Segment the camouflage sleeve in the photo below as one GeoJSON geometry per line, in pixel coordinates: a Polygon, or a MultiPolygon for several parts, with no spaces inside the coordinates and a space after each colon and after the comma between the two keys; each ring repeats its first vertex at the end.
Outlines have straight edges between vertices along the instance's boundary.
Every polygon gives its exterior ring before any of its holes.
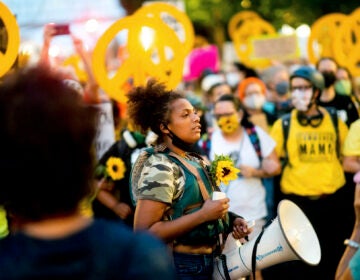
{"type": "Polygon", "coordinates": [[[170,204],[179,197],[180,197],[184,190],[185,180],[182,169],[165,155],[160,153],[156,153],[145,158],[143,158],[141,154],[140,156],[135,164],[134,168],[142,171],[136,173],[137,179],[132,180],[132,191],[136,200],[140,199],[144,199],[158,201],[170,204]]]}

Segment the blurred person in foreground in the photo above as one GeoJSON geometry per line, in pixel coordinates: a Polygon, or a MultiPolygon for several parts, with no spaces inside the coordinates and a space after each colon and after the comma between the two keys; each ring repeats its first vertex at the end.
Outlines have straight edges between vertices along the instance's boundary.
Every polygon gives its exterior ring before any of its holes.
{"type": "Polygon", "coordinates": [[[224,238],[228,234],[232,234],[235,239],[241,239],[251,233],[252,229],[248,229],[245,220],[236,215],[230,215],[229,209],[229,199],[211,200],[213,191],[219,190],[211,179],[208,164],[201,156],[193,151],[193,145],[199,140],[201,132],[200,119],[195,109],[183,94],[166,89],[165,85],[154,80],[150,80],[145,86],[135,87],[128,95],[128,110],[129,118],[142,133],[146,133],[149,129],[158,135],[155,146],[146,150],[140,154],[132,169],[131,180],[132,193],[136,204],[134,220],[134,227],[135,231],[148,230],[169,244],[173,250],[174,262],[178,279],[212,279],[214,264],[214,259],[221,250],[221,234],[224,238]]]}
{"type": "Polygon", "coordinates": [[[5,208],[10,218],[10,234],[0,241],[0,279],[174,279],[173,268],[168,250],[161,241],[145,233],[134,233],[124,226],[82,215],[80,211],[80,202],[93,193],[94,145],[96,130],[97,109],[85,104],[81,96],[68,86],[53,72],[40,67],[24,69],[6,78],[0,86],[0,174],[3,179],[0,188],[0,202],[5,208]]]}
{"type": "Polygon", "coordinates": [[[360,171],[354,177],[354,181],[356,184],[353,207],[355,212],[355,220],[353,230],[350,239],[346,239],[343,243],[347,245],[346,249],[338,265],[335,280],[347,280],[360,279],[360,249],[359,251],[360,243],[360,171]]]}

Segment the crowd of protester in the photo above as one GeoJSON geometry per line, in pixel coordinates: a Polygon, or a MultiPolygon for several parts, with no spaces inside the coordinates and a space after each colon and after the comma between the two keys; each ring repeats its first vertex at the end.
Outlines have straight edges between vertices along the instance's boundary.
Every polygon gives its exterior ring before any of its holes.
{"type": "Polygon", "coordinates": [[[298,261],[282,263],[257,272],[256,279],[281,279],[284,274],[290,279],[339,279],[358,279],[360,262],[355,261],[347,268],[352,256],[342,242],[351,237],[353,242],[360,242],[357,230],[359,215],[359,191],[355,194],[354,175],[360,171],[359,86],[347,68],[330,57],[321,57],[315,65],[303,61],[288,63],[274,62],[263,70],[235,61],[230,67],[214,71],[205,68],[202,75],[191,81],[181,81],[177,88],[169,91],[158,81],[150,80],[144,87],[129,87],[126,115],[120,110],[122,104],[108,96],[98,85],[91,70],[90,52],[85,50],[81,40],[72,36],[75,51],[84,65],[87,80],[81,81],[72,68],[53,63],[48,55],[54,31],[52,24],[44,26],[44,43],[38,65],[22,69],[13,69],[3,78],[0,93],[0,119],[2,130],[1,172],[5,180],[0,188],[0,278],[39,277],[60,273],[57,279],[73,273],[87,280],[86,268],[100,279],[114,279],[116,273],[121,274],[120,279],[174,279],[173,270],[179,279],[211,279],[214,254],[219,253],[219,233],[224,239],[229,233],[245,242],[254,238],[275,218],[277,205],[283,199],[291,200],[301,207],[313,225],[321,244],[322,258],[319,265],[313,267],[298,261]],[[228,185],[214,186],[205,171],[218,154],[228,155],[240,171],[237,178],[228,185]],[[98,106],[104,103],[111,103],[111,121],[114,133],[105,152],[89,147],[101,128],[94,118],[98,106]],[[67,271],[54,260],[52,270],[43,268],[42,249],[50,256],[66,261],[73,270],[67,271]],[[210,200],[213,191],[223,191],[228,198],[217,201],[210,200]],[[74,105],[90,109],[79,121],[74,105]],[[35,97],[45,93],[44,99],[37,101],[26,95],[26,86],[34,87],[30,93],[35,97]],[[33,263],[38,256],[40,265],[30,270],[25,266],[33,263]],[[179,156],[198,170],[200,177],[195,176],[192,170],[179,156]],[[8,265],[20,255],[23,261],[18,265],[8,265]],[[103,260],[101,265],[91,267],[95,257],[103,260]],[[68,99],[56,96],[56,91],[69,95],[68,99]],[[255,221],[255,228],[249,229],[246,221],[255,221]],[[67,117],[73,119],[63,123],[54,120],[67,117]],[[77,243],[81,238],[92,238],[89,242],[77,243]],[[48,118],[40,129],[39,118],[48,118]],[[46,102],[52,103],[52,110],[45,110],[46,102]],[[84,144],[78,155],[69,152],[77,149],[84,144]],[[49,140],[45,147],[40,138],[49,140]],[[116,268],[115,261],[125,263],[116,268]],[[346,272],[353,278],[342,278],[346,272]],[[164,243],[171,249],[172,255],[165,248],[164,243]],[[69,110],[66,117],[60,110],[69,110]],[[132,247],[125,242],[139,243],[132,247]],[[84,254],[94,254],[88,260],[84,254]],[[44,110],[42,115],[37,115],[39,109],[44,110]],[[28,118],[23,126],[21,118],[28,118]],[[65,139],[74,136],[74,142],[65,139]],[[78,258],[71,254],[76,251],[78,258]]]}

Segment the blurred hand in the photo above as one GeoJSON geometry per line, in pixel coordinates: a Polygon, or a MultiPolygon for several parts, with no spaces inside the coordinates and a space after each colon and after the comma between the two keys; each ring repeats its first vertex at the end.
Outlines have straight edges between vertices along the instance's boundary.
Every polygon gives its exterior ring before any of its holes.
{"type": "Polygon", "coordinates": [[[128,204],[121,202],[117,204],[116,205],[113,209],[113,210],[121,219],[125,219],[130,215],[132,214],[132,210],[128,204]]]}
{"type": "Polygon", "coordinates": [[[249,166],[244,165],[240,165],[239,167],[241,175],[246,178],[250,178],[255,176],[256,172],[256,168],[249,166]]]}
{"type": "Polygon", "coordinates": [[[84,44],[83,41],[79,38],[73,35],[71,35],[71,36],[73,43],[75,49],[77,53],[81,55],[82,54],[85,52],[84,44]]]}
{"type": "Polygon", "coordinates": [[[104,178],[102,178],[99,182],[98,180],[98,184],[97,186],[99,190],[103,190],[111,192],[114,188],[114,186],[115,186],[113,181],[107,180],[104,178]]]}
{"type": "Polygon", "coordinates": [[[56,32],[55,28],[55,24],[53,23],[49,23],[44,26],[43,34],[44,44],[49,44],[51,41],[56,32]]]}
{"type": "Polygon", "coordinates": [[[280,166],[280,165],[279,161],[276,161],[272,159],[268,158],[264,158],[262,161],[262,169],[268,174],[273,174],[280,166]]]}

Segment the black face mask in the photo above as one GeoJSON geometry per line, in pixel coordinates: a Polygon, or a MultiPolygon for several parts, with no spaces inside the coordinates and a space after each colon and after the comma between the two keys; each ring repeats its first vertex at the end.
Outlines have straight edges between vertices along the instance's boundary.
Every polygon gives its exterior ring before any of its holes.
{"type": "Polygon", "coordinates": [[[322,74],[324,78],[325,88],[329,88],[331,86],[335,83],[336,79],[335,73],[331,71],[325,71],[323,72],[322,73],[322,74]]]}
{"type": "Polygon", "coordinates": [[[279,96],[283,96],[288,93],[289,89],[289,82],[285,81],[281,81],[283,82],[280,82],[275,85],[275,89],[279,96]]]}
{"type": "Polygon", "coordinates": [[[172,144],[178,148],[186,152],[196,152],[195,145],[197,144],[191,144],[184,141],[177,136],[171,131],[168,129],[170,133],[169,136],[172,140],[172,144]]]}

